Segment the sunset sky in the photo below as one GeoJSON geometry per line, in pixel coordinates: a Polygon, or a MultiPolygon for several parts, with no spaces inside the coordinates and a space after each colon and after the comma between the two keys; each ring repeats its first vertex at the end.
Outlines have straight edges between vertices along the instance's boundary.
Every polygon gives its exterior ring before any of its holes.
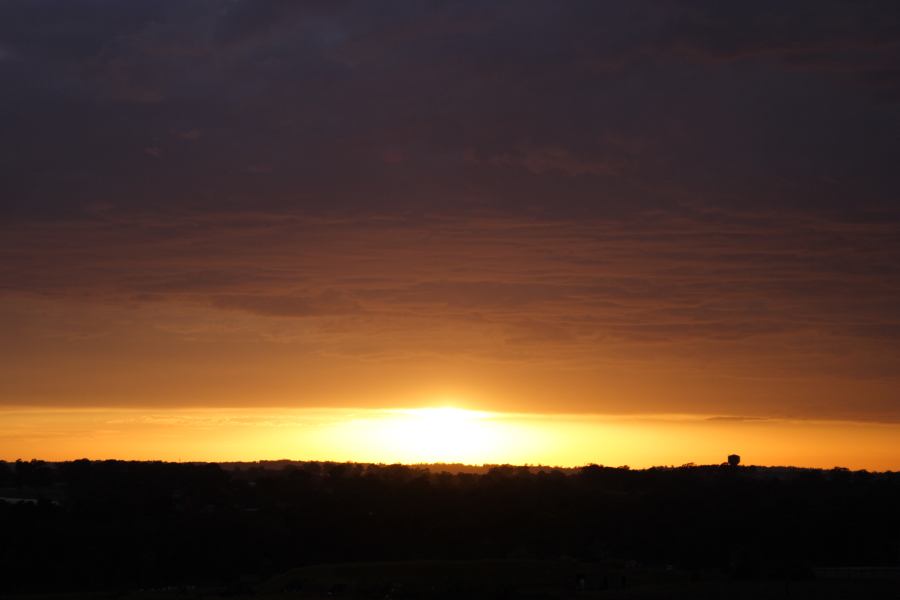
{"type": "Polygon", "coordinates": [[[0,458],[291,459],[647,465],[720,462],[735,451],[749,464],[900,469],[900,3],[826,0],[727,3],[718,1],[298,2],[275,0],[6,0],[0,11],[0,458]]]}

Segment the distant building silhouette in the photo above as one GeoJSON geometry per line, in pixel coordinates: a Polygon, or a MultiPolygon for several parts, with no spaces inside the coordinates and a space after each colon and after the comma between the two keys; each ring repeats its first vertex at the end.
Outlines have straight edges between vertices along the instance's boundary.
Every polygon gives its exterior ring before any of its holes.
{"type": "Polygon", "coordinates": [[[734,467],[738,466],[741,460],[739,455],[735,454],[730,454],[727,458],[728,465],[734,467]]]}

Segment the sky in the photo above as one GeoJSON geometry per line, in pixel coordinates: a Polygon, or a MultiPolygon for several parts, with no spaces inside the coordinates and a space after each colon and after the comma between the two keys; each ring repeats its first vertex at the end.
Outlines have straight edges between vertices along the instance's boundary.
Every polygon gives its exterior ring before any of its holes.
{"type": "Polygon", "coordinates": [[[765,1],[737,4],[714,1],[552,2],[195,0],[0,0],[0,432],[0,458],[159,457],[185,459],[232,457],[406,460],[436,458],[643,465],[720,459],[740,445],[750,461],[900,469],[900,363],[900,5],[892,1],[765,1]],[[408,415],[403,410],[446,406],[490,413],[484,422],[522,425],[513,443],[494,431],[491,452],[460,441],[460,454],[390,449],[384,441],[351,448],[335,433],[316,438],[304,424],[281,446],[259,443],[280,425],[326,421],[332,428],[408,415]],[[565,435],[540,443],[533,423],[565,435]]]}

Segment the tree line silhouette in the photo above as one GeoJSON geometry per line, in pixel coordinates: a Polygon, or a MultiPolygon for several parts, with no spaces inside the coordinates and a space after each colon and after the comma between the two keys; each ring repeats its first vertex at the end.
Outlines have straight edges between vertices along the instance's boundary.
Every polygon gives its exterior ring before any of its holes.
{"type": "Polygon", "coordinates": [[[593,465],[569,470],[498,465],[482,473],[440,471],[424,467],[309,462],[272,465],[142,462],[77,460],[72,462],[0,461],[0,591],[59,591],[148,588],[170,585],[223,585],[240,580],[259,581],[290,568],[309,564],[357,561],[483,559],[557,559],[563,556],[582,561],[621,561],[691,570],[717,569],[737,577],[803,577],[812,566],[897,566],[900,562],[900,473],[723,466],[692,466],[638,470],[593,465]]]}

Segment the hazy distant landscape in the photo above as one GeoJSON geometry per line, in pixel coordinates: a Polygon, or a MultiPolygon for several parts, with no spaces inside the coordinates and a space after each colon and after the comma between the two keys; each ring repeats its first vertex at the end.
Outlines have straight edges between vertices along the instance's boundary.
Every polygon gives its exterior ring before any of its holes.
{"type": "Polygon", "coordinates": [[[755,597],[839,597],[848,590],[872,597],[894,597],[900,583],[900,473],[711,465],[633,470],[592,465],[574,469],[501,465],[477,468],[454,465],[412,466],[278,461],[261,463],[195,464],[80,460],[60,463],[21,461],[0,464],[0,526],[3,532],[0,590],[4,595],[70,593],[148,597],[246,596],[307,598],[596,597],[606,598],[705,597],[755,597]]]}

